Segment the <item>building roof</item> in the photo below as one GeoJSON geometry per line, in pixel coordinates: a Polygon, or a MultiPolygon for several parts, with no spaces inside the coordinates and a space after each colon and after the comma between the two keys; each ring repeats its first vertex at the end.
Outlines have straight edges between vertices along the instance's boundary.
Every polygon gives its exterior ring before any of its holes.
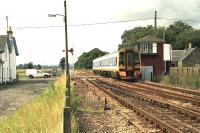
{"type": "Polygon", "coordinates": [[[16,42],[15,37],[13,37],[13,43],[16,55],[17,56],[19,56],[19,53],[16,42]]]}
{"type": "Polygon", "coordinates": [[[8,45],[9,53],[13,52],[12,51],[12,44],[13,46],[17,57],[19,54],[18,49],[16,43],[16,41],[14,37],[12,37],[12,41],[10,40],[9,39],[8,35],[0,35],[0,53],[3,53],[5,50],[6,43],[8,45]]]}
{"type": "Polygon", "coordinates": [[[157,38],[153,36],[149,35],[150,36],[144,36],[146,37],[142,38],[135,42],[138,43],[150,42],[155,43],[163,43],[166,41],[159,38],[157,38]]]}
{"type": "Polygon", "coordinates": [[[183,56],[178,60],[181,61],[182,61],[193,52],[196,48],[188,48],[188,49],[184,51],[183,56]]]}
{"type": "Polygon", "coordinates": [[[172,50],[172,61],[177,61],[182,57],[185,50],[172,50]]]}
{"type": "Polygon", "coordinates": [[[5,47],[8,40],[8,36],[6,35],[0,35],[0,53],[3,53],[5,51],[5,47]]]}
{"type": "Polygon", "coordinates": [[[186,50],[172,50],[172,61],[182,61],[192,53],[196,48],[189,48],[186,50]]]}

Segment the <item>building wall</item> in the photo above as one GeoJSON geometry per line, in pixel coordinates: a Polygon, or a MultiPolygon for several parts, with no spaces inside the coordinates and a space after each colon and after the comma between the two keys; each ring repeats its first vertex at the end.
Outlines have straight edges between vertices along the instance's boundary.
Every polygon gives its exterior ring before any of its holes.
{"type": "Polygon", "coordinates": [[[15,50],[13,44],[12,46],[12,53],[10,53],[10,71],[11,81],[15,80],[16,78],[16,55],[15,50]]]}
{"type": "Polygon", "coordinates": [[[8,45],[6,44],[5,48],[5,52],[1,54],[1,58],[3,62],[4,60],[3,66],[1,63],[0,66],[0,83],[5,83],[10,81],[9,65],[9,54],[8,45]]]}
{"type": "Polygon", "coordinates": [[[0,85],[2,82],[2,63],[0,63],[0,85]]]}
{"type": "Polygon", "coordinates": [[[2,55],[2,60],[4,61],[3,68],[3,72],[2,70],[3,74],[3,82],[9,82],[10,78],[9,80],[9,54],[8,45],[6,45],[5,50],[4,54],[3,52],[2,55]]]}
{"type": "Polygon", "coordinates": [[[153,54],[141,55],[141,65],[144,66],[153,66],[154,71],[153,69],[154,76],[155,75],[161,75],[164,70],[164,66],[163,55],[163,44],[159,43],[157,45],[157,54],[153,54]]]}
{"type": "Polygon", "coordinates": [[[195,64],[200,64],[200,49],[198,48],[194,49],[194,51],[190,54],[189,55],[189,56],[185,58],[182,62],[182,67],[195,67],[195,64]]]}
{"type": "MultiPolygon", "coordinates": [[[[2,64],[4,63],[0,63],[0,85],[2,82],[2,77],[3,79],[2,74],[2,64]]],[[[2,53],[0,53],[0,61],[2,61],[2,53]]]]}

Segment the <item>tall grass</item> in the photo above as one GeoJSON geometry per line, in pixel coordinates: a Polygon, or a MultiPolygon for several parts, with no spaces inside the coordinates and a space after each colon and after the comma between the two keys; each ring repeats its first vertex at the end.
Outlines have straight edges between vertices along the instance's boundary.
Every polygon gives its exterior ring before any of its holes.
{"type": "Polygon", "coordinates": [[[52,133],[58,133],[62,132],[63,127],[62,126],[62,122],[64,102],[65,82],[65,78],[64,76],[60,78],[57,81],[50,83],[48,89],[44,90],[39,97],[28,103],[19,108],[15,113],[5,118],[1,119],[0,120],[0,133],[52,133]]]}

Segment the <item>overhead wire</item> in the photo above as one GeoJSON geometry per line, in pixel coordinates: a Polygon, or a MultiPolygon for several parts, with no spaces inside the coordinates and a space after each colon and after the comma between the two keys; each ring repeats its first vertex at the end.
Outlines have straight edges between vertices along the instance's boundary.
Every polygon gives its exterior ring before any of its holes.
{"type": "MultiPolygon", "coordinates": [[[[111,24],[124,23],[131,22],[142,21],[151,20],[155,18],[138,18],[140,19],[124,20],[115,21],[99,22],[92,23],[76,24],[68,24],[69,27],[74,27],[89,26],[102,25],[111,24]]],[[[55,26],[36,26],[20,27],[12,27],[15,29],[34,29],[49,28],[55,28],[64,27],[64,25],[59,25],[55,26]]],[[[183,21],[198,22],[200,22],[200,20],[184,19],[182,19],[168,18],[159,17],[156,19],[160,20],[175,21],[179,21],[177,20],[183,21]]]]}
{"type": "Polygon", "coordinates": [[[196,20],[188,19],[182,19],[168,18],[164,18],[160,17],[156,19],[162,19],[167,20],[176,21],[180,20],[181,21],[185,21],[196,22],[200,22],[200,20],[196,20]]]}
{"type": "MultiPolygon", "coordinates": [[[[101,25],[109,24],[124,23],[137,21],[141,21],[150,20],[154,18],[143,18],[145,19],[140,19],[126,20],[114,21],[100,22],[91,23],[79,24],[68,24],[69,27],[73,27],[86,26],[101,25]]],[[[32,29],[47,28],[53,28],[64,27],[64,24],[63,26],[59,25],[60,26],[36,26],[30,27],[32,26],[26,27],[14,27],[14,29],[32,29]]]]}

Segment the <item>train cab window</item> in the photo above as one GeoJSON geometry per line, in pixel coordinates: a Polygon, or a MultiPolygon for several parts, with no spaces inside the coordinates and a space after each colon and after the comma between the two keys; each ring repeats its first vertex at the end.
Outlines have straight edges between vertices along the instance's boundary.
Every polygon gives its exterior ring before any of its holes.
{"type": "Polygon", "coordinates": [[[119,54],[119,66],[124,66],[125,62],[125,59],[124,52],[123,52],[119,54]]]}
{"type": "Polygon", "coordinates": [[[139,55],[138,54],[134,54],[134,63],[136,64],[140,62],[139,55]]]}
{"type": "Polygon", "coordinates": [[[127,64],[128,66],[132,66],[133,65],[132,61],[133,63],[133,59],[132,54],[127,54],[127,64]]]}

